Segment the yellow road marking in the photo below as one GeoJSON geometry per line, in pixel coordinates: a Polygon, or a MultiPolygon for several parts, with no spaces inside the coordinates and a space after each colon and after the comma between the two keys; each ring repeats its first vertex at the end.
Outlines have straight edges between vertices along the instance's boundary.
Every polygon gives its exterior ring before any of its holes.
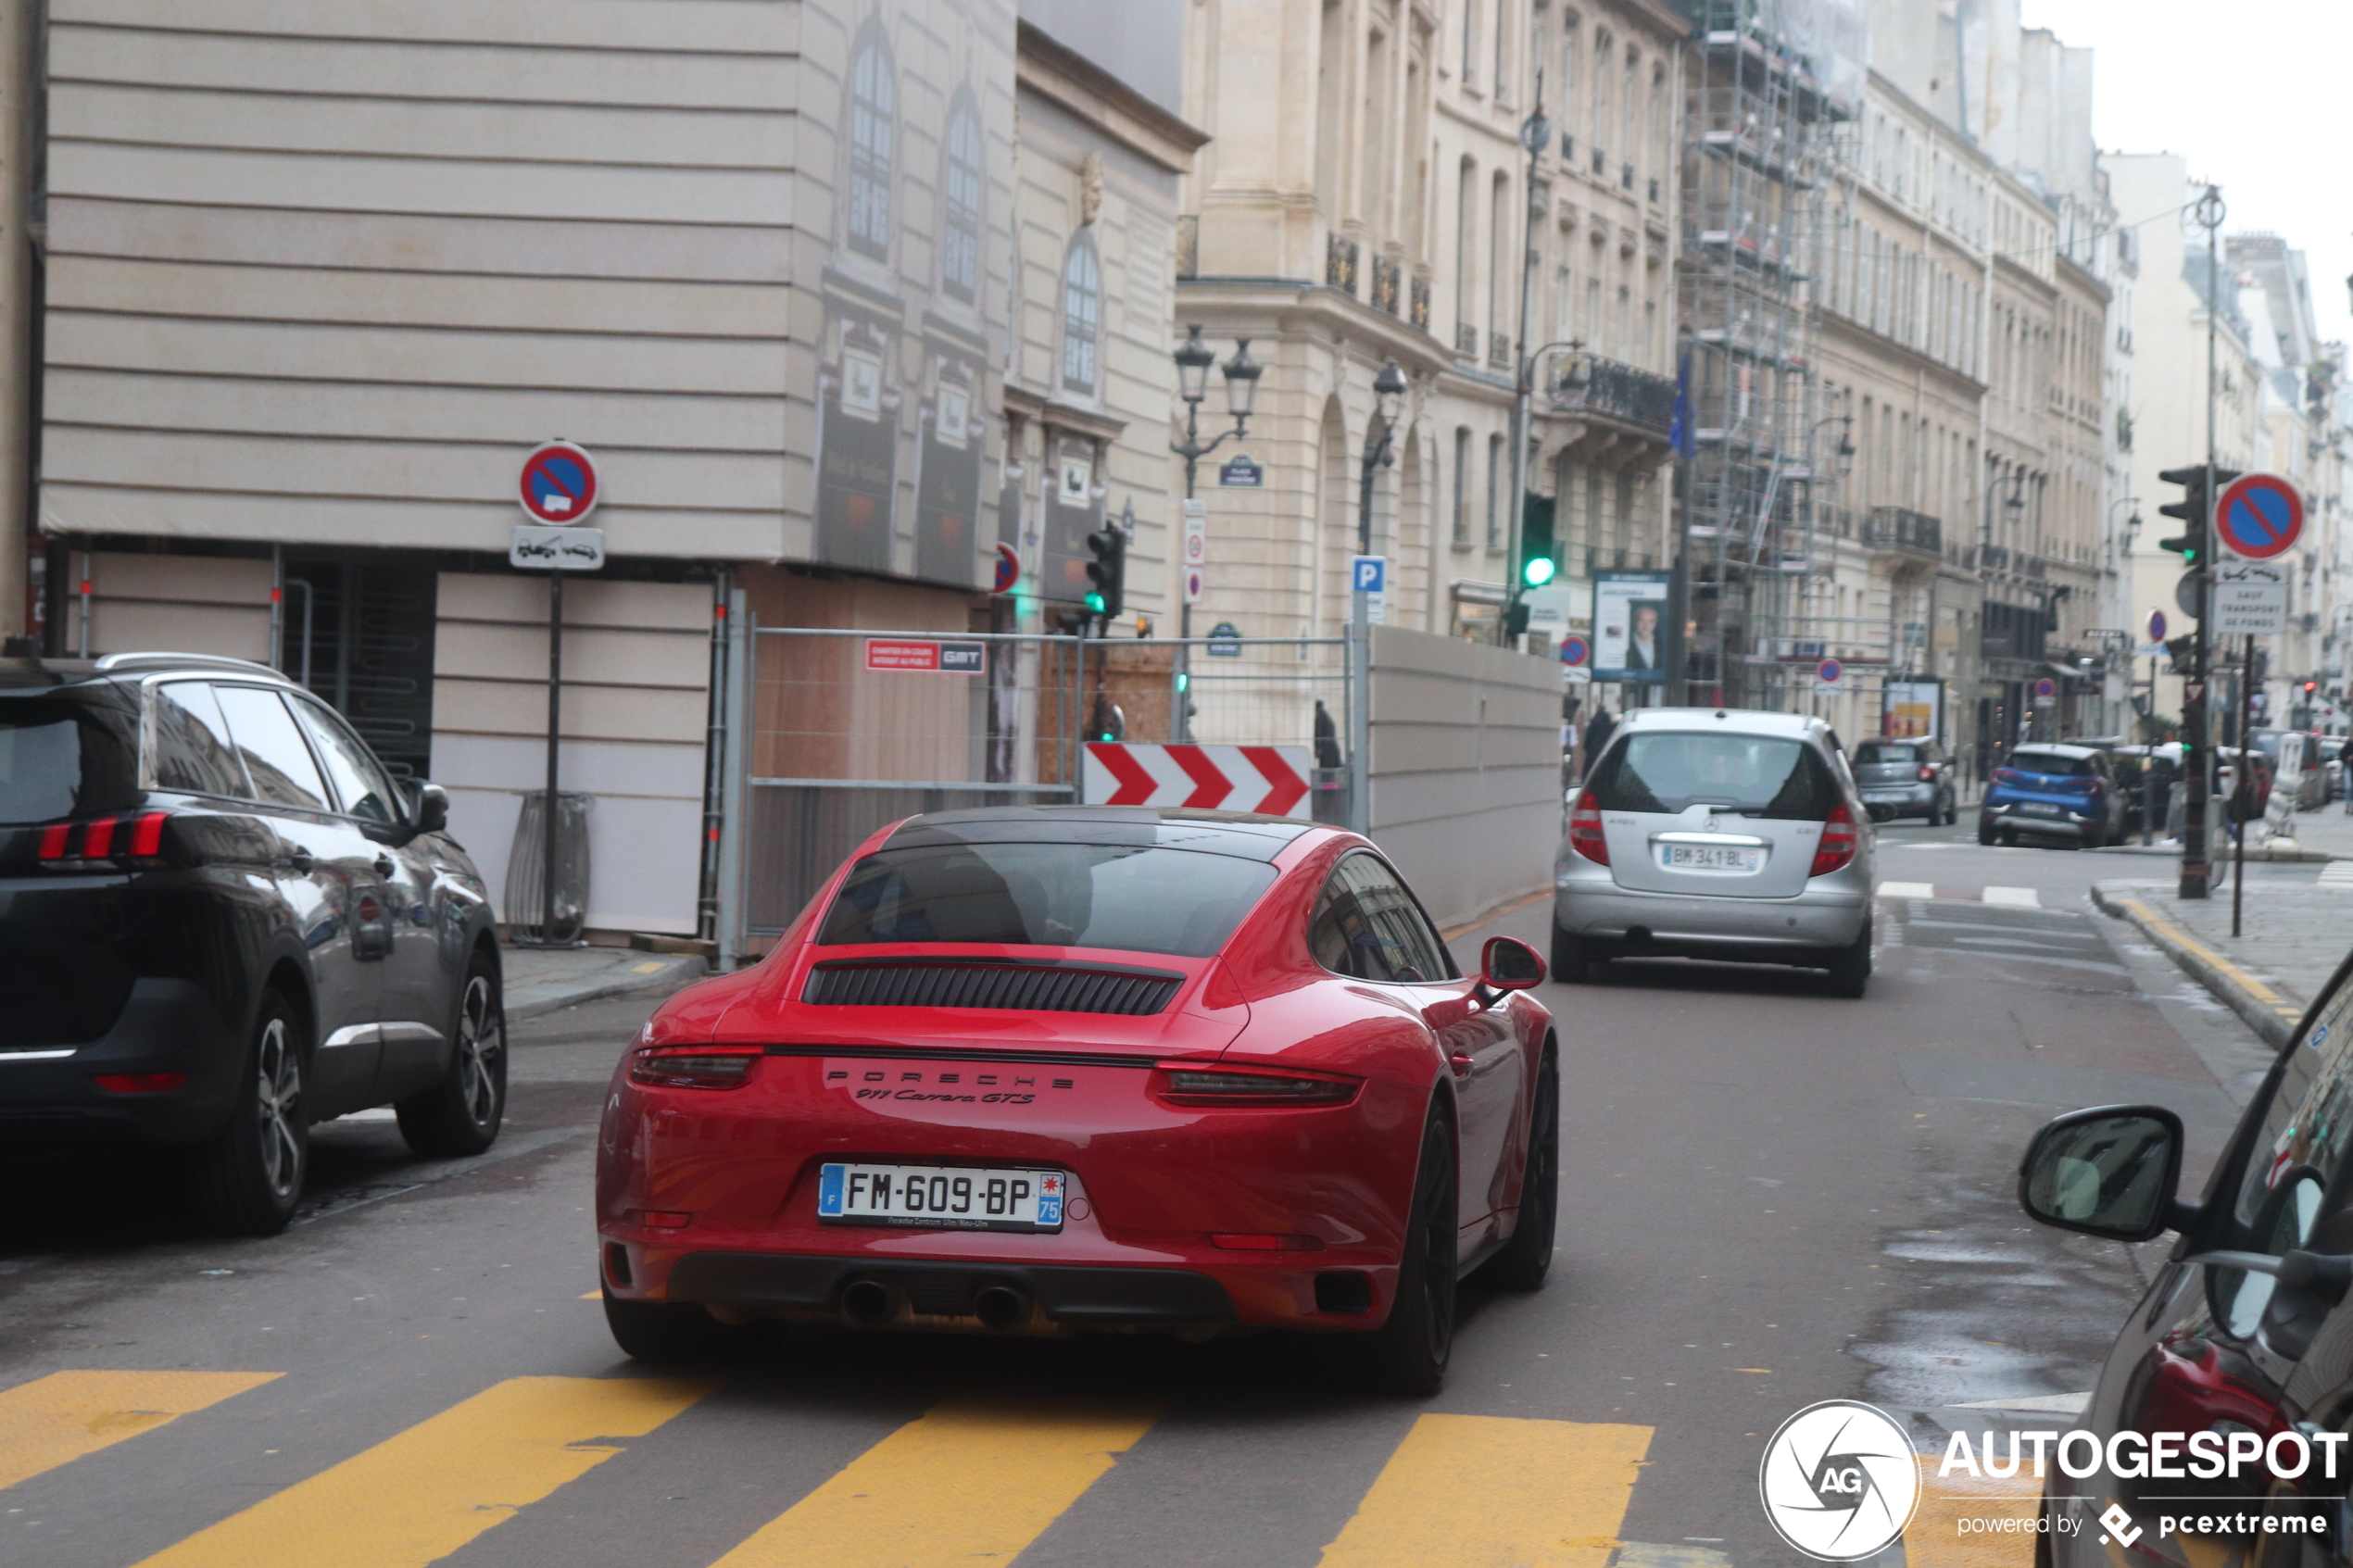
{"type": "Polygon", "coordinates": [[[437,1561],[622,1450],[602,1438],[643,1436],[709,1393],[716,1384],[669,1380],[522,1377],[504,1381],[305,1481],[300,1482],[150,1558],[140,1568],[412,1568],[437,1561]]]}
{"type": "Polygon", "coordinates": [[[1417,1420],[1353,1516],[1321,1558],[1321,1568],[1426,1568],[1438,1563],[1514,1564],[1521,1568],[1603,1568],[1609,1560],[1654,1430],[1648,1426],[1427,1413],[1417,1420]]]}
{"type": "Polygon", "coordinates": [[[2162,930],[2167,939],[2183,947],[2223,972],[2262,1004],[2293,1024],[2300,1022],[2304,1010],[2262,980],[2192,937],[2185,930],[2150,909],[2142,899],[2119,898],[2116,903],[2137,912],[2146,922],[2162,930]]]}
{"type": "Polygon", "coordinates": [[[958,1398],[945,1402],[886,1438],[721,1559],[712,1568],[965,1568],[977,1563],[1009,1563],[1155,1424],[1160,1408],[958,1398]]]}
{"type": "Polygon", "coordinates": [[[2042,1483],[2030,1478],[1973,1478],[1962,1474],[1940,1478],[1924,1473],[1921,1501],[1903,1537],[1907,1568],[2026,1568],[2034,1559],[2037,1537],[2021,1529],[2015,1534],[1983,1527],[2008,1520],[2033,1520],[2038,1513],[2042,1483]]]}
{"type": "Polygon", "coordinates": [[[6,1487],[275,1379],[283,1374],[223,1372],[65,1371],[0,1392],[0,1487],[6,1487]]]}
{"type": "Polygon", "coordinates": [[[649,960],[637,963],[632,966],[633,972],[643,974],[655,972],[669,967],[664,960],[649,960]]]}

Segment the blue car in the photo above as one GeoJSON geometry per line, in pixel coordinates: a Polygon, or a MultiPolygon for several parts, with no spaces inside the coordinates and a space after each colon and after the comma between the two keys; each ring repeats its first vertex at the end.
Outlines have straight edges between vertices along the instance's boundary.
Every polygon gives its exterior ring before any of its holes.
{"type": "Polygon", "coordinates": [[[2094,747],[2057,744],[2020,746],[1993,772],[1981,809],[1977,838],[1982,845],[2014,844],[2023,837],[2069,840],[2085,847],[2096,847],[2122,836],[2126,802],[2105,753],[2094,747]]]}

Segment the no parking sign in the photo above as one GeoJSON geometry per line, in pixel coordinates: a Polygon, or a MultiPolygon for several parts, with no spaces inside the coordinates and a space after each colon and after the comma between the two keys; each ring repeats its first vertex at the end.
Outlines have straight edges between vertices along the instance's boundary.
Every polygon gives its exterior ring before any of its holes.
{"type": "Polygon", "coordinates": [[[596,508],[598,496],[598,478],[595,460],[582,446],[558,439],[535,447],[526,458],[520,479],[520,501],[534,521],[557,527],[583,522],[596,508]]]}

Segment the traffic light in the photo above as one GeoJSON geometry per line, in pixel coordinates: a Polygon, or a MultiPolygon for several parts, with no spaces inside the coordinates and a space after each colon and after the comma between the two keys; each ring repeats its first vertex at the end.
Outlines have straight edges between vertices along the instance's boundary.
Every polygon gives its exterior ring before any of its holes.
{"type": "Polygon", "coordinates": [[[1092,740],[1107,744],[1119,742],[1125,739],[1126,724],[1124,710],[1103,695],[1099,695],[1095,701],[1091,730],[1092,740]]]}
{"type": "Polygon", "coordinates": [[[1119,615],[1124,606],[1126,535],[1115,523],[1108,522],[1086,537],[1092,558],[1086,567],[1092,587],[1084,599],[1087,610],[1106,622],[1119,615]]]}
{"type": "Polygon", "coordinates": [[[1530,494],[1526,498],[1522,524],[1518,568],[1519,581],[1524,588],[1541,588],[1553,581],[1557,572],[1554,533],[1555,505],[1554,498],[1530,494]]]}
{"type": "MultiPolygon", "coordinates": [[[[2210,548],[2208,539],[2213,498],[2206,491],[2208,470],[2203,463],[2162,470],[2158,477],[2162,483],[2183,487],[2183,499],[2158,507],[2160,515],[2179,519],[2184,523],[2183,534],[2158,540],[2159,548],[2182,555],[2185,567],[2196,567],[2205,559],[2210,548]]],[[[2219,467],[2212,471],[2216,485],[2223,485],[2239,477],[2239,470],[2219,467]]]]}

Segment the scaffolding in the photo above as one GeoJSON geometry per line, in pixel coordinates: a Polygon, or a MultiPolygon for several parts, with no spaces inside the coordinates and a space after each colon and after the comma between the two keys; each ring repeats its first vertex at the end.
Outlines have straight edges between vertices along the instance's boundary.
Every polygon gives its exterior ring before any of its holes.
{"type": "Polygon", "coordinates": [[[1837,125],[1853,119],[1861,94],[1865,36],[1859,0],[1697,0],[1687,50],[1678,307],[1683,335],[1685,409],[1678,512],[1687,621],[1694,626],[1681,687],[1667,700],[1779,709],[1791,707],[1791,677],[1807,645],[1802,631],[1806,581],[1815,569],[1816,488],[1810,443],[1818,388],[1810,350],[1826,169],[1837,125]]]}

